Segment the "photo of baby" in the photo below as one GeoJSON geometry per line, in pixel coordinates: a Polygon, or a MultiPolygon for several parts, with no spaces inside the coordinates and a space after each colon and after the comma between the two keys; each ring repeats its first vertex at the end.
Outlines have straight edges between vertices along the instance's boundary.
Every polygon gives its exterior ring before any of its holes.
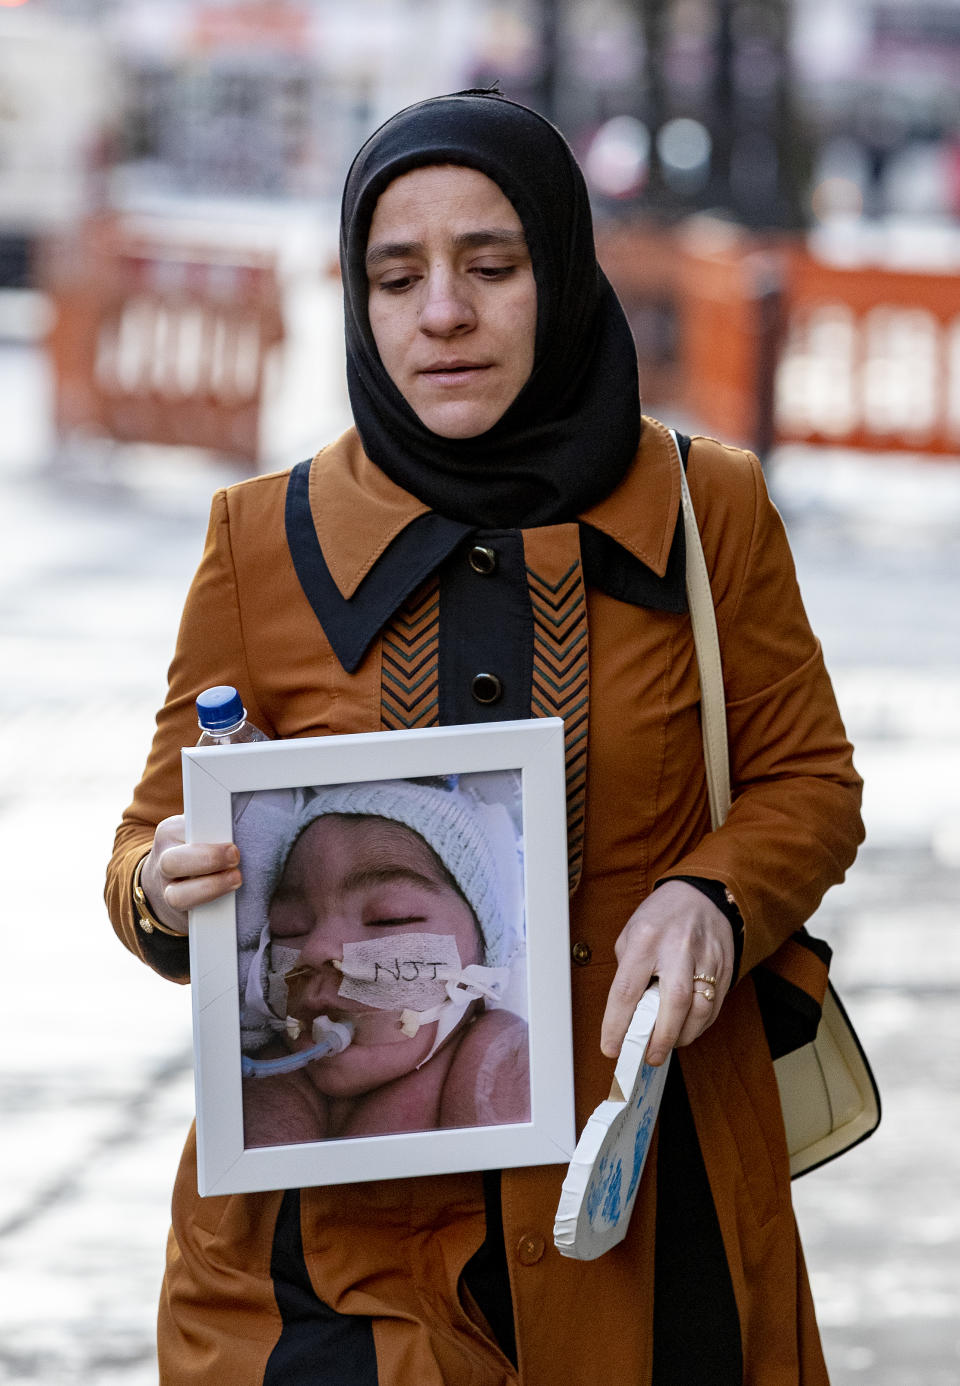
{"type": "Polygon", "coordinates": [[[244,881],[236,900],[245,1148],[422,1131],[522,1123],[530,1120],[520,773],[505,770],[411,780],[384,780],[259,792],[234,798],[234,832],[244,864],[244,881]]]}

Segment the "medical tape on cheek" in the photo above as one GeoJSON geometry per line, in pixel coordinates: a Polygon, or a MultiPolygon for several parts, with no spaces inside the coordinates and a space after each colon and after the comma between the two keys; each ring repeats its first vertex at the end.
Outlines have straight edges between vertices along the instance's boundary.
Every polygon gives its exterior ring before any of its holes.
{"type": "Polygon", "coordinates": [[[410,933],[371,938],[343,945],[343,960],[332,963],[343,976],[337,994],[376,1009],[426,1011],[443,1002],[447,996],[447,983],[461,975],[462,967],[455,937],[447,935],[410,933]]]}
{"type": "MultiPolygon", "coordinates": [[[[343,999],[355,1001],[381,1013],[393,1012],[396,1017],[386,1031],[374,1015],[352,1014],[356,1043],[382,1043],[415,1036],[423,1025],[439,1022],[429,1059],[461,1020],[474,999],[497,1004],[509,979],[509,970],[488,968],[478,964],[462,965],[454,936],[414,933],[374,938],[343,946],[343,960],[332,960],[332,965],[342,974],[338,994],[343,999]]],[[[266,978],[266,990],[276,1017],[286,1016],[286,1029],[292,1040],[302,1031],[302,1023],[286,1013],[288,1007],[298,1008],[301,990],[315,971],[299,963],[300,951],[273,943],[266,978]]]]}
{"type": "Polygon", "coordinates": [[[276,1019],[283,1020],[287,1017],[289,1003],[289,988],[287,975],[298,963],[301,950],[271,941],[269,949],[265,978],[265,998],[268,1008],[276,1019]]]}
{"type": "Polygon", "coordinates": [[[444,1001],[426,1010],[418,1011],[412,1008],[404,1009],[401,1014],[401,1027],[408,1036],[414,1036],[421,1026],[439,1019],[451,1010],[463,1013],[473,1000],[483,1000],[494,1005],[498,1004],[509,981],[509,968],[496,969],[474,964],[463,969],[454,977],[448,979],[445,986],[446,997],[444,1001]]]}
{"type": "Polygon", "coordinates": [[[446,983],[447,998],[444,1003],[426,1012],[404,1011],[401,1016],[401,1029],[409,1036],[415,1036],[421,1026],[436,1021],[437,1027],[431,1049],[416,1067],[421,1068],[431,1058],[468,1013],[469,1007],[474,1000],[483,1000],[486,1004],[498,1005],[510,980],[509,968],[494,968],[473,964],[463,969],[457,978],[446,983]]]}

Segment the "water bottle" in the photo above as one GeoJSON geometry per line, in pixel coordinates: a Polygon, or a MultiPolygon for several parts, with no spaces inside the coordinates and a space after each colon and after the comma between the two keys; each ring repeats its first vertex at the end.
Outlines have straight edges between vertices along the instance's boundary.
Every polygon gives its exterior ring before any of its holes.
{"type": "Polygon", "coordinates": [[[261,730],[247,720],[246,711],[237,690],[231,686],[217,686],[205,690],[195,700],[201,734],[197,742],[198,746],[225,745],[265,741],[269,739],[261,730]]]}
{"type": "MultiPolygon", "coordinates": [[[[248,720],[238,691],[233,686],[217,686],[205,690],[196,698],[196,706],[201,733],[197,742],[198,746],[222,746],[245,743],[263,742],[270,739],[263,732],[248,720]]],[[[253,797],[252,792],[232,793],[232,813],[235,837],[238,824],[253,797]]]]}

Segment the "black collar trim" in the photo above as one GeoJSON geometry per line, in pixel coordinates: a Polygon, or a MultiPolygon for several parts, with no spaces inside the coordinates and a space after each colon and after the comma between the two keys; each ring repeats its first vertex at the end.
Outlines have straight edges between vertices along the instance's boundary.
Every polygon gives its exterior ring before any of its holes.
{"type": "MultiPolygon", "coordinates": [[[[428,512],[415,518],[390,544],[349,599],[343,597],[331,575],[318,540],[309,501],[310,459],[297,464],[291,471],[286,494],[285,519],[287,541],[300,584],[339,661],[347,673],[354,673],[379,631],[421,582],[439,567],[468,534],[483,535],[475,527],[428,512]]],[[[685,547],[682,518],[678,515],[666,571],[661,578],[607,534],[580,521],[580,542],[585,582],[619,601],[677,615],[687,611],[685,584],[685,547]]]]}
{"type": "Polygon", "coordinates": [[[347,673],[354,673],[375,636],[416,587],[451,553],[472,527],[428,512],[417,517],[395,538],[349,600],[343,597],[333,580],[318,541],[309,502],[309,459],[292,468],[287,489],[285,511],[286,536],[297,576],[333,650],[347,673]]]}
{"type": "Polygon", "coordinates": [[[685,583],[685,540],[682,518],[678,516],[664,577],[660,577],[612,538],[584,522],[580,521],[580,543],[585,583],[616,599],[633,605],[680,615],[687,610],[685,583]]]}
{"type": "MultiPolygon", "coordinates": [[[[606,534],[581,521],[580,526],[581,551],[585,581],[616,599],[635,605],[674,614],[682,614],[688,610],[686,590],[686,546],[682,512],[678,511],[672,542],[664,575],[660,577],[606,534]]],[[[691,440],[689,436],[677,432],[676,436],[684,471],[687,467],[691,440]]]]}

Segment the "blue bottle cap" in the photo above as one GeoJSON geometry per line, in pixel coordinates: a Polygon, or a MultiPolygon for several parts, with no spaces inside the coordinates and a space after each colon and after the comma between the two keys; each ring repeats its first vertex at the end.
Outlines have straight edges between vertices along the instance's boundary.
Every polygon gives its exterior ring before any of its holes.
{"type": "Polygon", "coordinates": [[[204,691],[196,698],[196,707],[200,726],[206,730],[215,733],[233,726],[244,719],[245,713],[241,698],[237,690],[230,686],[217,686],[204,691]]]}

